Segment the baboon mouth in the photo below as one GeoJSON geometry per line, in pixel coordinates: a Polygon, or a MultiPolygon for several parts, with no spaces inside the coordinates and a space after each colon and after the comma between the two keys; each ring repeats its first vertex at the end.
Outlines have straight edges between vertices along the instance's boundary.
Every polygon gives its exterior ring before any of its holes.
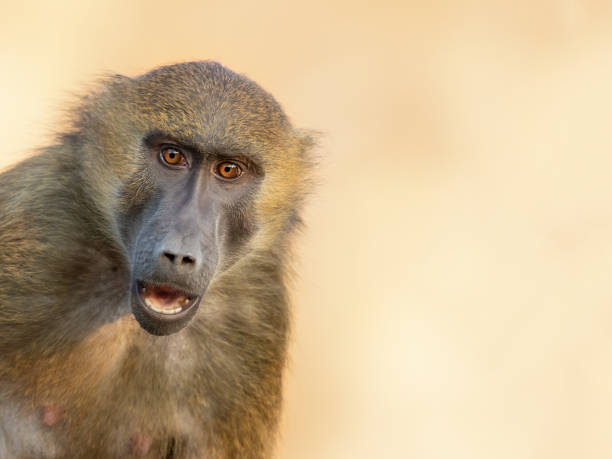
{"type": "Polygon", "coordinates": [[[185,312],[195,305],[199,297],[188,293],[171,286],[148,283],[140,281],[137,285],[138,296],[143,304],[152,312],[166,316],[175,316],[185,312]]]}

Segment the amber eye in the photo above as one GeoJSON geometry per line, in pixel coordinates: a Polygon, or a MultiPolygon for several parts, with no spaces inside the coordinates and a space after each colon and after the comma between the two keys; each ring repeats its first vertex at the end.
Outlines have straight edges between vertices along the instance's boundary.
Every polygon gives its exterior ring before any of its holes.
{"type": "Polygon", "coordinates": [[[215,169],[216,174],[222,178],[232,180],[230,179],[235,179],[239,177],[244,173],[240,165],[233,162],[225,161],[220,163],[216,167],[216,171],[215,169]]]}
{"type": "Polygon", "coordinates": [[[178,149],[168,146],[164,146],[160,152],[160,156],[163,162],[168,165],[181,167],[182,166],[186,166],[187,162],[185,156],[178,149]]]}

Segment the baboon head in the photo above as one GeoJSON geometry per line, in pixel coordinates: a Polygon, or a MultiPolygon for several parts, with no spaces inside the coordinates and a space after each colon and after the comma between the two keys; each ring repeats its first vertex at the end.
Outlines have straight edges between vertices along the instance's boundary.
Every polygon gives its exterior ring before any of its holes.
{"type": "Polygon", "coordinates": [[[165,335],[177,332],[187,325],[198,309],[201,299],[218,277],[241,259],[258,251],[273,251],[282,257],[284,234],[296,222],[295,211],[305,178],[307,137],[299,135],[291,126],[277,102],[255,83],[215,63],[195,62],[160,68],[137,78],[114,77],[103,92],[91,98],[77,124],[84,140],[82,164],[94,203],[104,203],[97,208],[101,218],[109,227],[109,233],[125,255],[125,274],[129,277],[132,310],[140,325],[152,335],[165,335]]]}

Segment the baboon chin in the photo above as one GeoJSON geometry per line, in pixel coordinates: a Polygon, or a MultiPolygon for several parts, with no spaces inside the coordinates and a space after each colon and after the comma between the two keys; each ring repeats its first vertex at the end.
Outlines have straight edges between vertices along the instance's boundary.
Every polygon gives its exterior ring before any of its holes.
{"type": "Polygon", "coordinates": [[[286,281],[292,235],[299,226],[303,198],[310,189],[312,136],[293,127],[275,99],[254,82],[214,62],[191,62],[159,68],[136,78],[113,76],[104,80],[98,90],[84,97],[73,112],[71,128],[58,136],[56,143],[0,175],[0,424],[0,457],[33,458],[149,457],[154,458],[263,458],[272,455],[281,401],[281,390],[289,321],[286,281]]]}

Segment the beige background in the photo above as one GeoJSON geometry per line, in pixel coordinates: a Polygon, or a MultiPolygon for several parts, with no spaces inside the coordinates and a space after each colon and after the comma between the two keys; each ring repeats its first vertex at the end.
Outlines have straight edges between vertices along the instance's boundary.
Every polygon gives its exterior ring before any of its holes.
{"type": "Polygon", "coordinates": [[[612,3],[562,0],[433,2],[345,1],[274,2],[116,1],[4,2],[0,7],[0,166],[15,163],[46,142],[61,119],[61,107],[98,75],[107,72],[135,75],[161,64],[210,57],[254,78],[277,97],[297,125],[323,130],[319,186],[306,215],[309,226],[300,243],[300,274],[295,290],[295,327],[279,458],[612,458],[612,191],[612,3]]]}

